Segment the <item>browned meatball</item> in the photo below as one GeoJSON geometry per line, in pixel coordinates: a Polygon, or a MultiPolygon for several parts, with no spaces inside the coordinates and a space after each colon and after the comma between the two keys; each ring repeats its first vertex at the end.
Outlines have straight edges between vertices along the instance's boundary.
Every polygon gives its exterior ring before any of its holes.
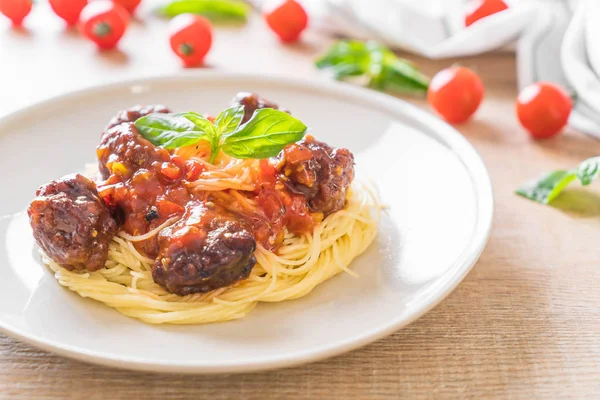
{"type": "Polygon", "coordinates": [[[105,130],[107,130],[120,124],[124,122],[134,122],[138,119],[149,114],[156,113],[169,113],[171,112],[166,106],[162,105],[152,105],[144,106],[140,105],[136,105],[131,108],[119,111],[109,122],[105,130]]]}
{"type": "Polygon", "coordinates": [[[82,270],[95,271],[102,268],[107,260],[109,244],[112,238],[116,234],[118,227],[108,208],[99,196],[94,182],[79,174],[69,175],[40,187],[36,193],[38,197],[33,200],[28,209],[28,213],[34,237],[39,245],[49,257],[66,269],[78,271],[82,270]]]}
{"type": "MultiPolygon", "coordinates": [[[[140,135],[133,123],[123,123],[105,132],[97,149],[100,173],[105,181],[99,185],[99,192],[107,204],[115,209],[116,214],[123,223],[122,228],[131,235],[141,235],[160,225],[173,216],[183,214],[185,205],[192,197],[181,181],[183,177],[183,169],[174,163],[168,151],[151,143],[140,135]]],[[[154,258],[158,251],[157,238],[153,237],[147,240],[135,243],[136,248],[147,256],[154,258]]]]}
{"type": "MultiPolygon", "coordinates": [[[[238,92],[232,101],[231,105],[234,106],[244,105],[244,116],[241,123],[247,122],[252,116],[257,109],[268,108],[279,109],[278,105],[266,99],[261,97],[256,94],[247,92],[238,92]]],[[[282,109],[282,111],[288,111],[282,109]]]]}
{"type": "Polygon", "coordinates": [[[149,141],[140,135],[137,129],[133,123],[124,123],[107,130],[102,136],[101,141],[97,149],[97,155],[99,162],[99,169],[104,180],[113,172],[118,175],[129,177],[141,167],[147,168],[154,162],[166,162],[170,160],[170,155],[168,151],[163,148],[155,146],[149,141]]]}
{"type": "Polygon", "coordinates": [[[160,250],[152,271],[154,281],[170,292],[181,296],[189,294],[206,292],[226,286],[248,277],[256,262],[254,254],[256,243],[251,233],[237,220],[231,215],[211,202],[192,201],[187,205],[185,214],[179,221],[161,231],[158,239],[160,250]]]}
{"type": "Polygon", "coordinates": [[[288,183],[288,187],[293,191],[305,195],[312,211],[324,213],[326,215],[341,210],[345,206],[347,191],[354,178],[354,156],[348,149],[342,148],[337,149],[315,139],[311,136],[307,136],[302,141],[286,146],[278,157],[277,169],[283,175],[282,180],[288,183]]]}

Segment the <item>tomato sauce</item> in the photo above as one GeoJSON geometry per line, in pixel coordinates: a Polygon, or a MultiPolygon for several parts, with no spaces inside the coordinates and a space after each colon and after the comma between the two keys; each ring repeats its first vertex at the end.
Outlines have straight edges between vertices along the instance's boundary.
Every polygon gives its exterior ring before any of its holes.
{"type": "MultiPolygon", "coordinates": [[[[254,192],[239,192],[245,197],[258,205],[258,209],[231,209],[232,196],[229,190],[201,195],[191,194],[184,182],[196,180],[204,170],[204,166],[196,161],[187,161],[180,157],[172,155],[166,150],[155,146],[138,134],[133,126],[122,125],[114,128],[105,134],[97,152],[104,181],[98,185],[99,194],[108,206],[118,211],[123,229],[130,235],[142,235],[161,225],[170,218],[183,215],[186,205],[193,199],[213,201],[232,211],[243,224],[249,227],[257,241],[264,247],[273,251],[283,243],[284,227],[296,234],[312,232],[315,222],[315,215],[310,212],[305,196],[290,191],[286,185],[284,175],[278,172],[269,160],[260,160],[254,192]]],[[[149,257],[156,257],[158,250],[158,241],[154,238],[136,243],[136,247],[149,257]]]]}

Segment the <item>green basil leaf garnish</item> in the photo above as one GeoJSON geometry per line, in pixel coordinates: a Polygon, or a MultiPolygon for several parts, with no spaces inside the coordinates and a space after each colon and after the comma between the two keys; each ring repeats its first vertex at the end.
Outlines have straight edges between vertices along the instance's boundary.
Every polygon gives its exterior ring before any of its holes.
{"type": "Polygon", "coordinates": [[[581,163],[577,169],[577,177],[580,181],[583,186],[589,185],[593,179],[597,178],[600,174],[600,157],[595,157],[586,160],[581,163]]]}
{"type": "Polygon", "coordinates": [[[600,157],[595,157],[584,161],[576,169],[566,170],[559,170],[549,173],[538,180],[527,183],[522,187],[516,190],[516,193],[534,201],[544,204],[548,204],[558,196],[564,189],[567,185],[576,179],[580,181],[583,186],[589,185],[592,181],[600,175],[600,157]]]}
{"type": "Polygon", "coordinates": [[[170,114],[158,113],[150,114],[135,121],[135,125],[141,135],[155,145],[168,149],[172,149],[192,145],[201,140],[209,141],[211,149],[210,162],[213,163],[221,150],[233,157],[258,159],[271,157],[277,155],[285,145],[296,142],[302,138],[306,132],[307,128],[302,122],[285,112],[268,108],[256,110],[249,122],[239,126],[244,114],[244,107],[240,106],[230,108],[220,113],[213,123],[200,114],[193,112],[170,114]]]}
{"type": "Polygon", "coordinates": [[[227,21],[242,22],[246,21],[250,10],[250,6],[242,1],[238,0],[171,0],[156,10],[158,14],[170,18],[184,13],[201,14],[214,21],[227,21]]]}
{"type": "Polygon", "coordinates": [[[568,170],[558,170],[544,176],[541,179],[527,183],[516,191],[516,193],[529,199],[543,204],[547,204],[557,197],[568,184],[576,178],[576,174],[568,170]]]}
{"type": "Polygon", "coordinates": [[[244,114],[244,106],[240,106],[236,107],[232,107],[228,109],[223,111],[219,114],[215,120],[215,124],[222,133],[222,135],[228,136],[229,134],[234,132],[239,126],[243,118],[244,114]]]}
{"type": "Polygon", "coordinates": [[[412,92],[414,91],[419,92],[427,92],[429,85],[429,78],[411,65],[408,61],[397,59],[389,61],[387,65],[389,70],[390,75],[388,84],[390,88],[412,92]]]}
{"type": "Polygon", "coordinates": [[[155,145],[168,149],[172,149],[186,146],[194,144],[201,140],[207,140],[211,141],[214,135],[214,129],[210,121],[198,114],[194,113],[180,113],[174,114],[158,113],[154,113],[143,117],[135,121],[135,125],[141,135],[155,145]]]}
{"type": "Polygon", "coordinates": [[[236,158],[254,158],[261,159],[275,156],[282,150],[285,145],[298,141],[305,135],[307,128],[302,122],[285,112],[266,108],[257,110],[249,121],[227,137],[225,139],[222,146],[222,150],[227,154],[236,158]]]}
{"type": "Polygon", "coordinates": [[[211,149],[211,157],[209,161],[213,164],[217,155],[218,155],[220,139],[220,133],[215,127],[213,123],[199,113],[192,112],[184,113],[187,118],[195,124],[197,128],[206,132],[206,137],[201,138],[206,140],[210,143],[211,149]]]}
{"type": "Polygon", "coordinates": [[[333,44],[329,50],[315,62],[317,68],[322,69],[335,66],[343,63],[356,65],[358,67],[362,67],[363,71],[368,59],[368,51],[365,43],[357,40],[342,40],[333,44]]]}
{"type": "Polygon", "coordinates": [[[315,62],[317,68],[330,70],[336,79],[358,76],[364,76],[369,87],[379,90],[388,90],[422,94],[426,93],[429,85],[429,78],[423,74],[409,61],[398,57],[388,48],[374,41],[343,40],[334,44],[329,51],[315,62]]]}

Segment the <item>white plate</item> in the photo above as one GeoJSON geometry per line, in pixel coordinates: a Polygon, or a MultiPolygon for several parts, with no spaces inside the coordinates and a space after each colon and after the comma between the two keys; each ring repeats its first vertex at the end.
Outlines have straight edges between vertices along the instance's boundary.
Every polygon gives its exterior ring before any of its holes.
{"type": "Polygon", "coordinates": [[[470,270],[487,242],[493,215],[492,189],[485,167],[474,149],[451,127],[428,114],[392,97],[347,85],[221,73],[203,73],[109,85],[65,95],[27,108],[0,121],[0,212],[6,216],[0,218],[0,329],[8,334],[46,350],[85,361],[138,370],[205,373],[251,371],[288,366],[321,359],[354,349],[391,333],[417,319],[449,294],[470,270]],[[376,182],[384,202],[387,206],[376,242],[350,266],[361,275],[359,279],[341,273],[302,299],[275,304],[261,304],[243,320],[200,326],[153,326],[128,318],[103,305],[80,297],[60,286],[38,258],[24,210],[40,184],[80,169],[94,158],[102,127],[117,110],[138,103],[163,103],[175,109],[215,113],[224,108],[238,90],[255,91],[285,106],[308,125],[318,138],[337,146],[346,146],[356,154],[356,171],[376,182]]]}

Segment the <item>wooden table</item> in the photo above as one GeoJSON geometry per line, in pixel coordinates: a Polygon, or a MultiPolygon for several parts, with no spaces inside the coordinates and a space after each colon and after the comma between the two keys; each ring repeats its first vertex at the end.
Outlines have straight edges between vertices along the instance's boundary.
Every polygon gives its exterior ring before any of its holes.
{"type": "MultiPolygon", "coordinates": [[[[516,122],[513,103],[516,93],[514,56],[497,53],[459,61],[479,72],[486,86],[486,99],[475,120],[458,128],[480,152],[490,172],[496,195],[495,224],[491,239],[479,262],[461,285],[435,309],[405,329],[360,350],[319,363],[271,372],[225,376],[195,376],[157,375],[116,370],[80,363],[44,352],[0,335],[0,397],[18,398],[157,399],[169,398],[252,399],[281,398],[385,399],[402,397],[419,398],[570,398],[598,398],[600,394],[600,269],[600,193],[574,188],[557,200],[553,207],[545,207],[515,196],[512,191],[522,182],[551,169],[575,166],[581,159],[600,154],[600,143],[570,130],[555,140],[532,142],[516,122]]],[[[43,3],[29,19],[30,32],[11,32],[4,20],[0,26],[0,113],[4,114],[21,106],[72,89],[113,80],[175,72],[181,69],[167,46],[164,23],[144,16],[134,24],[118,52],[99,54],[76,33],[64,31],[43,3]]],[[[302,44],[282,48],[256,17],[244,28],[219,28],[208,64],[213,68],[310,77],[317,75],[310,60],[326,48],[330,41],[311,32],[302,44]]],[[[430,74],[454,61],[435,62],[412,57],[430,74]]],[[[427,110],[426,101],[414,101],[427,110]]]]}

